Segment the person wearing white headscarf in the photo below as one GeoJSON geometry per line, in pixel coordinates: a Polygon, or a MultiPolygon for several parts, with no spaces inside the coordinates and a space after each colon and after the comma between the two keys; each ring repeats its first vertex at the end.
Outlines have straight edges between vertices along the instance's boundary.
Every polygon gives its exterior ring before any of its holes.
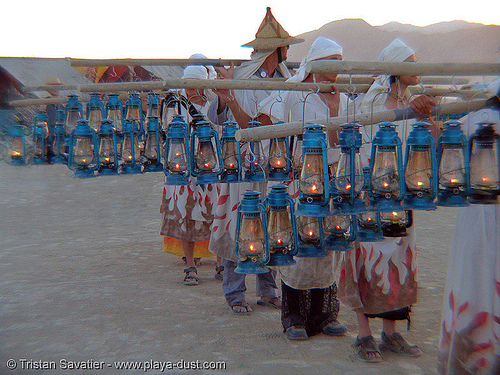
{"type": "MultiPolygon", "coordinates": [[[[327,256],[320,258],[313,258],[295,257],[296,265],[280,267],[280,271],[282,283],[282,312],[281,321],[287,338],[291,340],[302,340],[321,332],[337,337],[346,333],[346,327],[340,324],[337,319],[340,304],[336,296],[338,272],[340,264],[340,253],[329,251],[327,256]]],[[[272,122],[285,121],[312,123],[317,119],[323,119],[346,114],[348,98],[345,94],[341,94],[333,84],[336,82],[336,74],[311,74],[307,69],[308,62],[316,60],[329,59],[341,60],[343,56],[342,47],[332,40],[320,36],[313,42],[307,55],[302,61],[296,75],[288,79],[289,82],[309,82],[328,83],[332,84],[332,92],[314,93],[295,91],[277,91],[260,103],[260,113],[270,118],[272,122]]],[[[296,199],[299,194],[298,181],[293,181],[288,189],[291,197],[296,199]]],[[[332,163],[336,160],[328,160],[332,163]]]]}
{"type": "MultiPolygon", "coordinates": [[[[380,362],[382,357],[371,331],[369,318],[381,318],[383,322],[383,330],[381,334],[381,347],[410,356],[419,356],[423,352],[415,345],[410,345],[396,329],[396,320],[410,320],[410,308],[417,300],[417,263],[416,236],[413,223],[407,230],[407,237],[387,237],[381,242],[355,242],[355,248],[345,254],[339,282],[339,298],[345,304],[355,310],[358,320],[358,334],[354,346],[359,359],[368,362],[380,362]],[[399,278],[390,277],[394,266],[398,269],[399,278]]],[[[363,113],[377,112],[384,110],[404,107],[408,106],[407,86],[417,83],[418,78],[414,76],[398,76],[380,75],[374,82],[362,101],[359,110],[363,113]]],[[[389,62],[416,62],[415,52],[399,39],[395,39],[381,52],[380,61],[389,62]]],[[[434,100],[422,95],[409,104],[425,118],[431,114],[431,106],[435,104],[434,100]]],[[[370,150],[370,143],[365,142],[361,151],[364,160],[367,160],[370,150]]],[[[397,132],[402,133],[403,124],[399,124],[397,132]]]]}
{"type": "MultiPolygon", "coordinates": [[[[234,253],[237,218],[237,206],[241,198],[241,194],[248,189],[260,191],[262,200],[265,192],[265,184],[243,182],[227,184],[221,183],[218,187],[218,198],[215,210],[210,242],[210,250],[223,258],[222,264],[224,268],[223,283],[223,292],[227,302],[235,314],[248,314],[252,312],[245,295],[246,287],[245,283],[246,275],[234,273],[238,261],[234,253]]],[[[229,69],[217,68],[220,78],[229,79],[246,79],[289,78],[290,74],[284,63],[289,45],[304,41],[290,36],[275,19],[268,7],[266,15],[260,26],[255,39],[243,46],[254,48],[251,59],[238,67],[233,66],[229,69]]],[[[246,128],[249,121],[254,119],[261,120],[258,116],[258,104],[272,92],[264,90],[214,90],[218,96],[219,104],[218,111],[229,108],[233,119],[237,122],[240,128],[246,128]]],[[[256,304],[273,308],[281,308],[281,302],[278,296],[278,288],[275,281],[276,271],[272,270],[270,272],[256,275],[256,293],[260,298],[256,304]]],[[[242,159],[244,159],[248,149],[248,144],[243,144],[241,148],[242,159]]],[[[264,153],[266,153],[266,144],[264,144],[264,153]]]]}
{"type": "MultiPolygon", "coordinates": [[[[443,300],[442,320],[438,359],[438,372],[443,375],[460,374],[500,374],[500,205],[498,200],[496,204],[473,204],[459,208],[449,253],[447,277],[443,300]]],[[[459,120],[462,125],[462,130],[469,136],[475,132],[479,123],[492,123],[497,134],[500,134],[500,99],[499,95],[500,77],[489,86],[489,93],[497,98],[492,100],[497,105],[470,114],[459,120]]]]}
{"type": "MultiPolygon", "coordinates": [[[[414,76],[402,76],[380,75],[376,79],[366,94],[362,97],[362,101],[359,107],[360,113],[368,113],[403,107],[409,105],[418,113],[425,117],[429,117],[432,109],[431,107],[436,105],[435,99],[425,96],[418,96],[409,101],[409,92],[406,90],[409,85],[416,85],[418,82],[418,77],[414,76]]],[[[415,51],[409,47],[400,39],[396,38],[382,51],[379,57],[379,61],[384,62],[416,62],[415,51]]]]}
{"type": "MultiPolygon", "coordinates": [[[[164,185],[162,204],[160,210],[163,216],[160,234],[164,236],[163,248],[165,252],[172,253],[179,256],[183,255],[187,266],[185,270],[184,285],[198,285],[199,281],[197,274],[195,258],[209,257],[214,255],[207,250],[210,237],[210,228],[213,221],[213,215],[212,208],[216,199],[216,186],[212,184],[196,185],[196,177],[190,177],[190,184],[186,186],[164,185]]],[[[196,89],[183,89],[181,97],[181,114],[189,124],[195,115],[201,115],[206,118],[209,110],[210,100],[214,95],[210,90],[196,89]]],[[[185,66],[182,79],[215,79],[216,73],[212,66],[196,65],[185,66]]],[[[193,59],[207,59],[204,55],[196,54],[189,57],[193,59]]],[[[219,274],[220,259],[218,259],[218,266],[216,270],[219,274]]]]}

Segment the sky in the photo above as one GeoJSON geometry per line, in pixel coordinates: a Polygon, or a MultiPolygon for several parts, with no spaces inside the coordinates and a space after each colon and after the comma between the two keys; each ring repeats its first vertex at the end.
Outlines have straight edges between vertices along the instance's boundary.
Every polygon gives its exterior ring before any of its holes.
{"type": "Polygon", "coordinates": [[[332,21],[347,18],[360,18],[374,26],[394,21],[421,26],[457,19],[486,24],[500,24],[500,0],[476,0],[458,5],[458,1],[440,0],[399,1],[387,0],[359,0],[355,1],[323,0],[267,0],[227,1],[191,0],[86,0],[82,1],[56,0],[2,0],[2,21],[0,25],[0,56],[96,58],[186,58],[195,53],[201,53],[210,58],[248,58],[252,49],[240,47],[254,38],[255,34],[266,13],[266,7],[270,6],[275,17],[292,36],[317,29],[332,21]]]}

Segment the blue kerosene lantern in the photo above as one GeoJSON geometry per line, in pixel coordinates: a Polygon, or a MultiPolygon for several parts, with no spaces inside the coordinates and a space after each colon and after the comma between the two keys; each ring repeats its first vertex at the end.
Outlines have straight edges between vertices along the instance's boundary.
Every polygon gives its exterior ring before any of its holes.
{"type": "Polygon", "coordinates": [[[148,94],[147,101],[148,105],[147,112],[147,116],[150,117],[156,117],[160,118],[160,101],[159,94],[154,92],[152,92],[148,94]]]}
{"type": "Polygon", "coordinates": [[[326,139],[323,125],[311,124],[307,124],[303,133],[302,152],[302,167],[299,181],[300,195],[296,215],[308,217],[322,217],[330,215],[329,204],[329,198],[330,196],[328,187],[329,179],[328,172],[326,139]]]}
{"type": "Polygon", "coordinates": [[[161,108],[160,113],[162,129],[166,132],[168,129],[168,125],[173,121],[174,117],[181,113],[181,108],[180,99],[178,94],[174,92],[168,92],[165,97],[161,102],[160,106],[161,108]]]}
{"type": "Polygon", "coordinates": [[[69,138],[69,146],[68,167],[74,171],[74,177],[83,178],[94,177],[94,172],[98,167],[98,159],[97,152],[98,148],[96,132],[90,128],[87,120],[82,119],[78,121],[76,128],[71,131],[69,138]]]}
{"type": "Polygon", "coordinates": [[[64,116],[64,110],[56,110],[55,118],[54,137],[54,148],[53,146],[54,155],[52,159],[52,163],[58,163],[67,164],[67,135],[65,127],[64,116]]]}
{"type": "Polygon", "coordinates": [[[125,103],[124,115],[125,119],[131,118],[135,119],[138,125],[139,130],[141,137],[144,132],[143,118],[142,113],[142,102],[138,92],[130,92],[129,96],[125,103]]]}
{"type": "Polygon", "coordinates": [[[221,138],[221,142],[223,166],[223,173],[221,174],[220,181],[226,183],[232,183],[241,181],[241,168],[242,170],[240,143],[235,139],[235,134],[238,129],[237,123],[232,121],[226,121],[223,125],[223,129],[221,138]]]}
{"type": "MultiPolygon", "coordinates": [[[[291,181],[291,154],[288,137],[281,137],[281,138],[270,139],[269,155],[268,164],[268,169],[269,173],[268,178],[271,181],[291,181]]],[[[276,124],[283,123],[281,122],[277,122],[276,124]]]]}
{"type": "Polygon", "coordinates": [[[368,198],[369,194],[370,178],[370,174],[371,172],[370,167],[363,167],[364,182],[364,186],[361,194],[364,198],[368,211],[364,213],[356,215],[356,239],[361,242],[373,242],[382,241],[384,237],[382,229],[381,217],[381,213],[374,210],[370,203],[368,198]]]}
{"type": "Polygon", "coordinates": [[[141,154],[139,144],[139,139],[140,133],[136,119],[131,118],[124,121],[122,132],[123,140],[121,154],[122,159],[121,172],[123,174],[134,174],[141,173],[141,154]]]}
{"type": "Polygon", "coordinates": [[[438,193],[436,205],[441,206],[467,206],[467,196],[470,191],[470,180],[469,159],[467,139],[461,129],[458,121],[453,120],[445,123],[443,134],[438,138],[437,151],[438,177],[439,177],[438,193]]]}
{"type": "Polygon", "coordinates": [[[145,139],[144,152],[144,160],[143,164],[144,168],[144,172],[158,172],[163,170],[163,165],[161,162],[161,145],[160,130],[159,117],[153,116],[149,116],[147,122],[147,130],[145,139]]]}
{"type": "Polygon", "coordinates": [[[187,125],[181,115],[176,115],[170,123],[166,132],[164,172],[166,176],[166,185],[188,185],[189,183],[190,164],[189,155],[189,137],[187,125]]]}
{"type": "Polygon", "coordinates": [[[119,166],[118,153],[118,142],[113,126],[113,121],[106,119],[101,121],[100,129],[98,134],[99,144],[99,151],[98,155],[99,159],[98,175],[113,175],[118,173],[119,166]]]}
{"type": "Polygon", "coordinates": [[[324,229],[326,237],[325,242],[325,249],[329,251],[347,251],[352,249],[351,242],[356,239],[356,227],[354,219],[354,216],[341,214],[339,211],[330,216],[324,218],[324,229]]]}
{"type": "Polygon", "coordinates": [[[296,264],[293,257],[297,252],[298,236],[294,210],[294,204],[287,192],[287,186],[282,184],[272,185],[270,192],[264,201],[264,206],[267,210],[267,223],[268,241],[270,252],[270,259],[268,263],[269,266],[283,266],[296,264]]]}
{"type": "Polygon", "coordinates": [[[495,131],[492,123],[480,123],[476,131],[469,139],[470,169],[470,181],[471,193],[468,199],[469,203],[474,204],[496,204],[498,195],[500,194],[500,137],[495,131]]]}
{"type": "Polygon", "coordinates": [[[362,170],[360,151],[362,144],[362,136],[359,130],[360,125],[356,123],[346,123],[341,126],[342,129],[339,138],[339,145],[341,153],[335,179],[335,185],[339,198],[335,204],[341,213],[349,215],[359,214],[367,211],[364,201],[360,199],[360,193],[363,187],[364,181],[362,170]]]}
{"type": "Polygon", "coordinates": [[[204,121],[196,121],[195,128],[191,135],[191,152],[193,152],[191,159],[191,175],[197,177],[197,184],[215,183],[219,181],[219,175],[221,175],[223,171],[222,162],[222,153],[217,132],[211,128],[209,122],[202,120],[204,121]]]}
{"type": "Polygon", "coordinates": [[[260,200],[260,193],[255,191],[248,190],[244,192],[237,210],[237,219],[236,238],[235,255],[238,260],[235,272],[242,274],[257,274],[270,272],[266,265],[270,261],[267,227],[263,224],[267,222],[265,209],[260,200]]]}
{"type": "Polygon", "coordinates": [[[33,140],[34,146],[35,151],[34,152],[33,164],[48,164],[47,151],[48,125],[50,121],[49,117],[45,111],[40,111],[34,118],[33,140]]]}
{"type": "Polygon", "coordinates": [[[433,201],[437,194],[438,186],[437,173],[436,152],[434,140],[429,129],[430,124],[423,122],[415,122],[406,142],[405,163],[405,182],[406,190],[404,198],[404,207],[407,209],[430,210],[437,209],[433,201]]]}
{"type": "Polygon", "coordinates": [[[108,93],[108,99],[106,103],[105,110],[105,118],[111,120],[113,124],[113,127],[118,137],[120,138],[122,133],[123,123],[123,105],[117,93],[108,93]]]}
{"type": "Polygon", "coordinates": [[[402,151],[402,143],[397,133],[395,124],[388,122],[381,122],[372,142],[370,165],[371,174],[369,180],[369,189],[370,205],[374,211],[385,212],[399,211],[402,210],[401,202],[403,198],[405,190],[402,151]]]}
{"type": "Polygon", "coordinates": [[[104,117],[104,103],[101,99],[99,93],[95,92],[90,93],[90,98],[87,104],[86,108],[86,112],[87,120],[89,121],[89,125],[94,131],[99,132],[101,123],[104,117]]]}
{"type": "MultiPolygon", "coordinates": [[[[252,141],[247,143],[248,148],[243,163],[245,172],[244,175],[244,182],[261,182],[265,181],[265,169],[267,160],[264,151],[263,145],[261,141],[252,141]]],[[[248,129],[259,127],[262,124],[258,121],[253,120],[248,123],[248,129]]]]}
{"type": "Polygon", "coordinates": [[[327,255],[325,248],[325,234],[323,217],[304,216],[296,214],[296,220],[298,239],[297,252],[294,256],[301,257],[323,257],[327,255]]]}
{"type": "Polygon", "coordinates": [[[68,101],[65,107],[65,125],[66,133],[69,134],[77,127],[79,119],[84,119],[83,105],[80,102],[77,94],[72,94],[68,96],[68,101]]]}
{"type": "Polygon", "coordinates": [[[9,148],[8,153],[10,157],[10,164],[16,166],[23,166],[27,164],[27,153],[26,132],[26,128],[21,125],[12,125],[10,128],[11,143],[9,148]]]}
{"type": "Polygon", "coordinates": [[[413,212],[410,210],[400,211],[386,212],[380,213],[381,219],[382,232],[384,237],[403,237],[408,235],[406,229],[410,227],[413,223],[413,212]]]}

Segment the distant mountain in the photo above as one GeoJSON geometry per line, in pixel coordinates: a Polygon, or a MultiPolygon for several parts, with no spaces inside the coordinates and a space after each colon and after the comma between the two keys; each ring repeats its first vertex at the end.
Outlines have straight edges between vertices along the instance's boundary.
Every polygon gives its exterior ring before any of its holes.
{"type": "Polygon", "coordinates": [[[394,21],[381,26],[374,26],[382,30],[390,32],[420,32],[426,34],[442,33],[455,31],[465,29],[469,29],[484,26],[483,24],[477,23],[471,23],[466,21],[460,20],[453,20],[455,21],[442,22],[422,27],[409,24],[403,24],[394,21]]]}
{"type": "Polygon", "coordinates": [[[297,36],[303,38],[305,42],[291,46],[288,55],[288,61],[301,61],[308,51],[313,41],[320,35],[334,40],[343,46],[344,60],[357,61],[361,60],[370,61],[376,61],[382,49],[397,37],[401,39],[416,51],[417,59],[421,62],[478,63],[497,62],[500,58],[500,25],[486,25],[461,21],[442,22],[423,27],[393,22],[380,26],[372,26],[361,19],[343,19],[326,24],[320,28],[297,36]]]}

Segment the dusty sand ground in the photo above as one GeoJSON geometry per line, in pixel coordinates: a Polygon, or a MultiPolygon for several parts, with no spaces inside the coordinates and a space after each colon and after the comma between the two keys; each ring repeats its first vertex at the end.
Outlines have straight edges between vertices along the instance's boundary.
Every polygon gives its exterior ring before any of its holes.
{"type": "MultiPolygon", "coordinates": [[[[250,316],[236,316],[229,311],[221,292],[221,283],[214,279],[215,258],[205,259],[199,271],[203,283],[195,288],[182,285],[184,266],[178,257],[161,252],[159,205],[163,180],[162,173],[82,179],[72,178],[72,173],[63,165],[20,167],[12,167],[1,163],[0,168],[0,299],[0,374],[39,374],[41,370],[33,369],[39,361],[55,361],[57,369],[42,373],[72,373],[141,374],[142,370],[115,370],[114,361],[220,361],[226,361],[226,370],[210,371],[195,370],[190,373],[214,374],[435,374],[443,289],[446,275],[447,255],[457,209],[441,208],[434,212],[417,212],[415,217],[419,235],[419,303],[413,307],[412,329],[405,334],[409,340],[420,345],[425,353],[421,358],[409,359],[384,353],[384,363],[368,364],[357,361],[350,346],[356,334],[355,314],[342,306],[340,319],[351,330],[346,337],[336,338],[318,335],[304,342],[289,342],[282,332],[278,311],[256,305],[254,276],[247,276],[247,298],[255,312],[250,316]],[[104,369],[63,371],[60,359],[71,361],[105,361],[104,369]],[[16,370],[9,370],[5,364],[9,358],[17,362],[16,370]],[[33,360],[30,371],[28,362],[22,364],[21,359],[33,360]]],[[[373,322],[377,340],[380,332],[380,323],[373,322]]],[[[184,371],[172,370],[165,373],[180,373],[184,371]]]]}

